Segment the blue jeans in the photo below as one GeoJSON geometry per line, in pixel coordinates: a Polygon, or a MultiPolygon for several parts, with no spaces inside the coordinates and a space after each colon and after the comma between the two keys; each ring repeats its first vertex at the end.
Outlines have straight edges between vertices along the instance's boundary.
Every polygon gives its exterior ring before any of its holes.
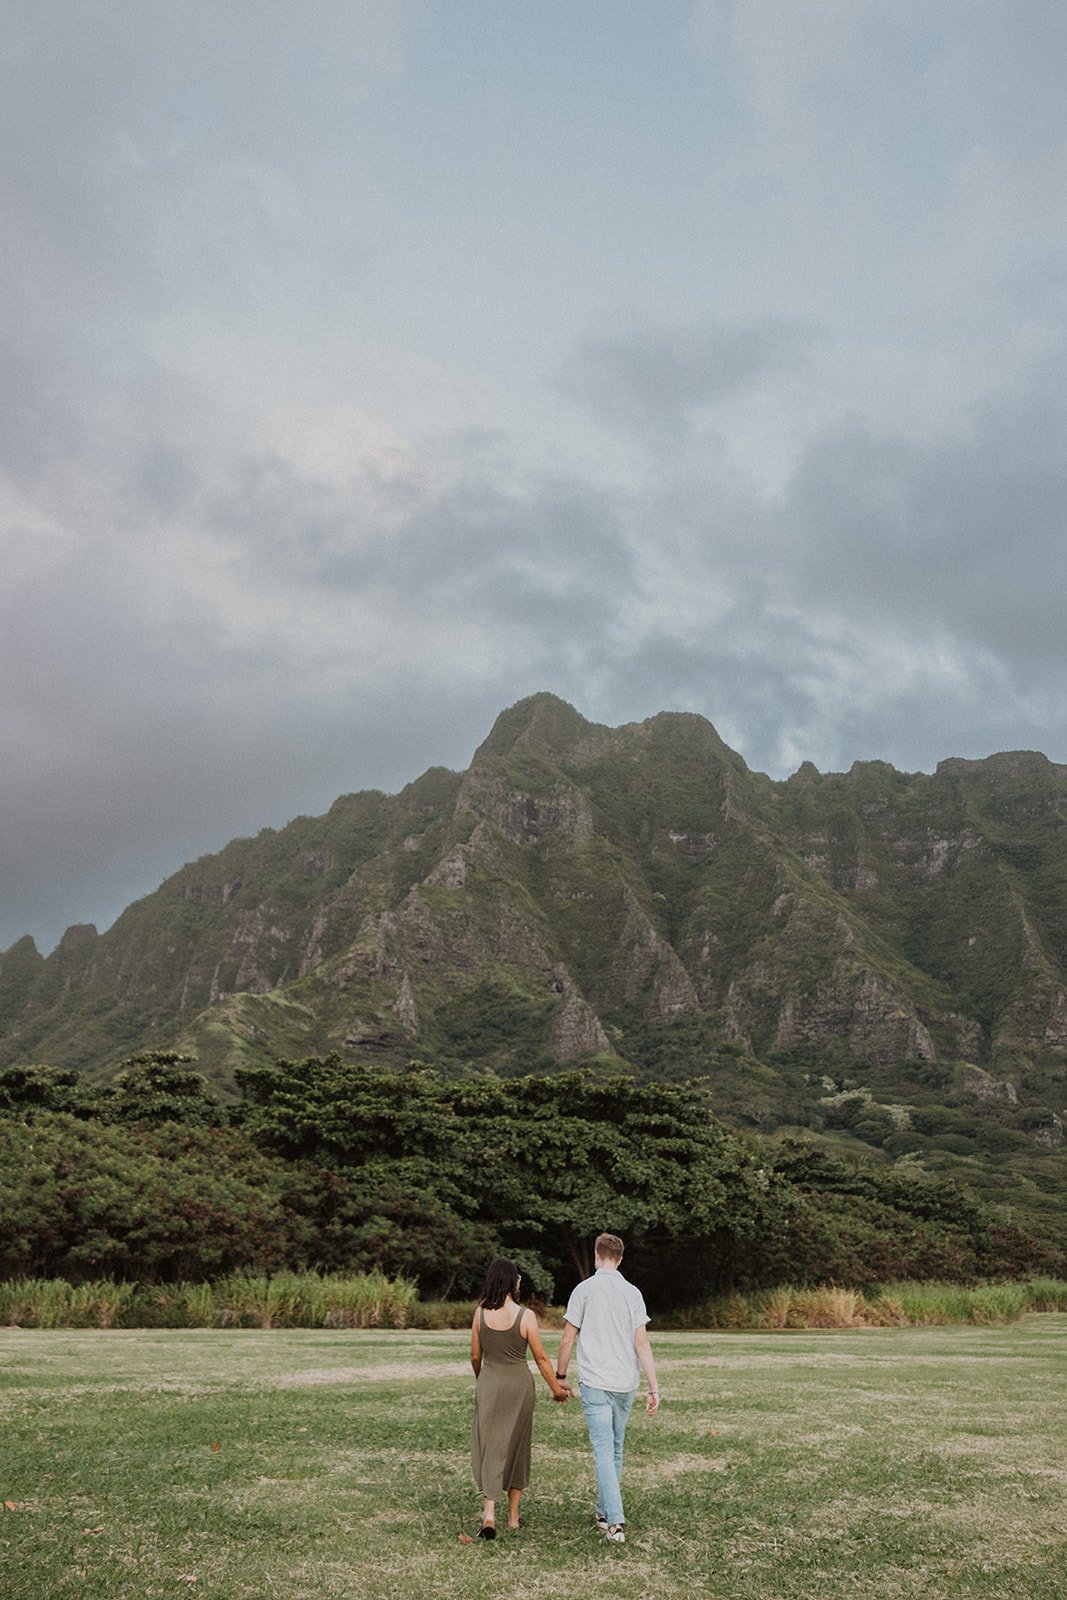
{"type": "Polygon", "coordinates": [[[625,1520],[620,1488],[625,1430],[637,1391],[621,1392],[604,1390],[581,1383],[580,1387],[581,1399],[593,1452],[598,1495],[596,1512],[605,1516],[609,1525],[621,1525],[625,1520]]]}

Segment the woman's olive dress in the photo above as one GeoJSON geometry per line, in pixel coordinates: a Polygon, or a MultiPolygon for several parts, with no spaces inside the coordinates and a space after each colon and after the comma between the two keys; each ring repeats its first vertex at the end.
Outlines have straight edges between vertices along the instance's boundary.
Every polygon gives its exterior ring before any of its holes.
{"type": "Polygon", "coordinates": [[[534,1395],[534,1378],[527,1361],[527,1344],[519,1328],[524,1310],[520,1308],[511,1327],[497,1331],[488,1326],[481,1311],[479,1332],[483,1361],[477,1380],[471,1440],[472,1471],[482,1496],[501,1500],[509,1489],[525,1489],[529,1483],[534,1395]]]}

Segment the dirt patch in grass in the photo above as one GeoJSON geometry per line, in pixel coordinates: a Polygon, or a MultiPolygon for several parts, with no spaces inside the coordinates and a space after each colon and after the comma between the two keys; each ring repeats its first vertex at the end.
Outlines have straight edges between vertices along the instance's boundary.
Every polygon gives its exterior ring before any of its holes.
{"type": "Polygon", "coordinates": [[[724,1473],[729,1471],[734,1462],[729,1456],[706,1456],[693,1453],[677,1455],[665,1458],[658,1458],[653,1462],[628,1465],[626,1470],[629,1475],[649,1483],[656,1483],[692,1473],[724,1473]]]}
{"type": "MultiPolygon", "coordinates": [[[[313,1368],[278,1374],[262,1381],[265,1387],[294,1387],[418,1380],[425,1381],[427,1374],[426,1362],[409,1362],[351,1367],[313,1368]]],[[[434,1370],[436,1376],[453,1379],[465,1376],[474,1379],[469,1363],[457,1362],[439,1363],[434,1370]]]]}

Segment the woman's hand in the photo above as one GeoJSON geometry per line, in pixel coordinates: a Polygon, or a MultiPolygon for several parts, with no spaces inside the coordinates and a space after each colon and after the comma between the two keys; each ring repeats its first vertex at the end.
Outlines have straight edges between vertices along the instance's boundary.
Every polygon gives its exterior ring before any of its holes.
{"type": "Polygon", "coordinates": [[[520,1326],[522,1333],[553,1397],[554,1402],[562,1404],[572,1397],[569,1384],[558,1379],[546,1354],[539,1333],[536,1316],[531,1309],[524,1313],[520,1326]]]}

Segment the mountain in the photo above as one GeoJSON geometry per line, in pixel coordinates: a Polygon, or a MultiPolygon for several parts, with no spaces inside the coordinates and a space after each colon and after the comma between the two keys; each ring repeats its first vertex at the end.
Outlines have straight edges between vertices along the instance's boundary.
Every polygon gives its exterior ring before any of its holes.
{"type": "Polygon", "coordinates": [[[77,1068],[105,1081],[135,1052],[177,1046],[226,1094],[236,1067],[329,1052],[398,1069],[421,1063],[446,1072],[544,1073],[572,1061],[649,1080],[709,1077],[718,1115],[754,1135],[819,1143],[854,1162],[954,1176],[1060,1250],[1067,1245],[1067,770],[1030,751],[942,762],[933,775],[899,773],[883,762],[858,763],[846,774],[821,774],[808,762],[783,783],[751,771],[702,717],[670,713],[615,729],[592,724],[560,699],[541,693],[503,712],[464,774],[434,768],[394,797],[371,791],[341,797],[323,818],[302,817],[185,866],[99,936],[92,926],[73,926],[46,960],[26,937],[0,956],[0,1069],[30,1062],[77,1068]]]}
{"type": "Polygon", "coordinates": [[[934,775],[899,773],[883,762],[856,763],[847,774],[820,774],[809,762],[784,783],[751,771],[701,716],[668,713],[615,729],[593,724],[556,697],[540,693],[504,711],[463,775],[434,768],[394,797],[371,791],[341,797],[323,818],[302,817],[184,867],[99,936],[91,926],[71,927],[47,960],[24,938],[0,957],[0,1064],[34,1061],[104,1072],[138,1049],[175,1045],[196,1054],[208,1075],[225,1084],[238,1064],[333,1050],[399,1064],[412,1059],[528,1072],[588,1057],[621,1057],[649,1076],[718,1070],[743,1122],[804,1120],[815,1066],[836,1093],[851,1093],[841,1074],[884,1087],[904,1062],[933,1082],[946,1073],[971,1101],[1002,1109],[1034,1096],[1044,1118],[1031,1132],[1057,1143],[1067,1055],[1067,769],[1029,751],[942,762],[934,775]]]}

